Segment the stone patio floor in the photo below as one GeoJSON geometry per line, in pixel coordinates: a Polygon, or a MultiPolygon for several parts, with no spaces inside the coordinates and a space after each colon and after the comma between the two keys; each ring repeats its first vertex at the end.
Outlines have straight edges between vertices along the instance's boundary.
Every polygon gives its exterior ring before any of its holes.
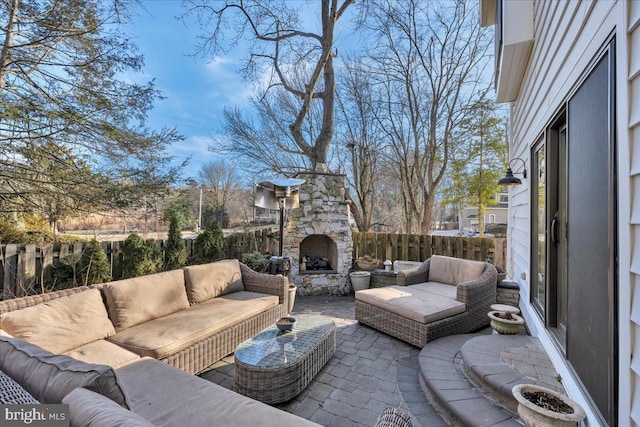
{"type": "MultiPolygon", "coordinates": [[[[386,407],[398,407],[410,411],[414,426],[434,427],[448,426],[426,399],[419,384],[418,359],[420,349],[358,323],[355,319],[355,300],[352,295],[343,297],[321,296],[305,297],[297,296],[293,313],[321,314],[331,317],[336,324],[336,352],[305,390],[293,400],[277,407],[325,426],[374,426],[378,416],[386,407]]],[[[202,373],[201,377],[233,390],[234,380],[234,359],[232,354],[214,365],[212,370],[202,373]]]]}
{"type": "MultiPolygon", "coordinates": [[[[438,427],[452,425],[483,426],[516,426],[521,424],[514,412],[495,405],[495,391],[502,392],[504,398],[512,399],[510,391],[514,384],[521,382],[539,383],[563,390],[555,380],[553,366],[536,339],[523,333],[513,336],[487,336],[492,330],[488,327],[474,334],[445,337],[428,344],[423,350],[361,324],[355,320],[355,300],[352,294],[346,297],[318,296],[307,297],[297,296],[293,313],[319,314],[331,317],[336,325],[336,350],[334,355],[302,393],[289,402],[274,406],[325,426],[374,426],[379,415],[386,407],[398,407],[410,412],[415,427],[438,427]],[[425,382],[428,393],[442,411],[443,417],[427,399],[420,383],[420,377],[425,382]],[[484,385],[469,381],[462,366],[462,358],[464,363],[484,385]]],[[[232,354],[217,363],[200,377],[230,389],[234,388],[234,358],[232,354]]]]}

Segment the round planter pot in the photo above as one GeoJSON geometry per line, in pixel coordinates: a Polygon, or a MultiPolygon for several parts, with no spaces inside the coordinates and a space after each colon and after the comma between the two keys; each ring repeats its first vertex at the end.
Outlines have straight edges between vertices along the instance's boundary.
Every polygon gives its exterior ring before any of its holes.
{"type": "Polygon", "coordinates": [[[362,261],[358,261],[357,264],[360,269],[364,271],[371,271],[375,270],[378,266],[380,262],[374,261],[370,262],[362,261]]]}
{"type": "Polygon", "coordinates": [[[359,271],[357,272],[353,272],[349,274],[352,287],[355,292],[359,290],[369,289],[370,279],[371,273],[367,271],[359,271]]]}
{"type": "Polygon", "coordinates": [[[564,427],[577,426],[578,423],[586,418],[584,410],[575,402],[569,398],[548,388],[527,384],[520,384],[512,388],[512,393],[518,403],[517,411],[522,421],[529,427],[564,427]],[[541,407],[526,399],[523,395],[524,392],[543,392],[559,399],[572,408],[573,413],[565,414],[552,411],[541,407]]]}
{"type": "Polygon", "coordinates": [[[495,314],[501,313],[497,311],[492,311],[487,314],[491,320],[491,326],[498,334],[507,335],[514,335],[519,333],[522,325],[525,323],[524,319],[518,315],[512,314],[512,319],[505,319],[497,317],[495,314]]]}
{"type": "Polygon", "coordinates": [[[294,284],[289,284],[288,293],[288,313],[291,313],[293,309],[294,304],[297,291],[297,286],[294,284]]]}

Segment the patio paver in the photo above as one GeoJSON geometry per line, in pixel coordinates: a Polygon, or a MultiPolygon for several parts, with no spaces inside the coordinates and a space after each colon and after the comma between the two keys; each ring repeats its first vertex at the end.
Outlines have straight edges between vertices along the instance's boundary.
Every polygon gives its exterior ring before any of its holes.
{"type": "MultiPolygon", "coordinates": [[[[373,426],[382,410],[388,406],[401,408],[410,412],[414,426],[435,427],[448,425],[438,414],[422,392],[419,380],[419,367],[418,363],[419,349],[387,335],[360,324],[355,319],[355,300],[353,296],[339,297],[324,296],[306,297],[297,296],[293,315],[301,313],[320,314],[331,317],[336,324],[337,349],[334,355],[302,393],[289,402],[274,406],[326,426],[373,426]]],[[[215,364],[210,371],[203,373],[201,377],[230,389],[234,387],[234,360],[232,355],[215,364]]]]}

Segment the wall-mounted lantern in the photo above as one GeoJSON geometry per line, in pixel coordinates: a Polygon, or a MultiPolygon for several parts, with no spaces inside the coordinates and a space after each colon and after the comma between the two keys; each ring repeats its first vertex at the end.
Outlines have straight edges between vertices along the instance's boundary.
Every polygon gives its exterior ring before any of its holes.
{"type": "Polygon", "coordinates": [[[506,171],[506,175],[498,181],[499,185],[509,186],[513,186],[522,184],[522,180],[514,176],[514,174],[522,174],[524,180],[527,176],[526,163],[520,158],[514,158],[509,162],[509,166],[506,171]],[[523,164],[523,171],[514,173],[511,168],[511,163],[516,160],[520,160],[523,164]]]}

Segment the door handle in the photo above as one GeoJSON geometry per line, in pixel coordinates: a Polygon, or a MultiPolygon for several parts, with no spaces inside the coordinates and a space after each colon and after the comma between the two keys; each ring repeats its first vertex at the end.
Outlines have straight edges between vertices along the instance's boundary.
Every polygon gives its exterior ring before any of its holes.
{"type": "Polygon", "coordinates": [[[558,220],[558,216],[557,212],[556,212],[553,219],[551,223],[551,240],[554,245],[556,245],[559,243],[558,230],[558,225],[559,221],[558,220]]]}

